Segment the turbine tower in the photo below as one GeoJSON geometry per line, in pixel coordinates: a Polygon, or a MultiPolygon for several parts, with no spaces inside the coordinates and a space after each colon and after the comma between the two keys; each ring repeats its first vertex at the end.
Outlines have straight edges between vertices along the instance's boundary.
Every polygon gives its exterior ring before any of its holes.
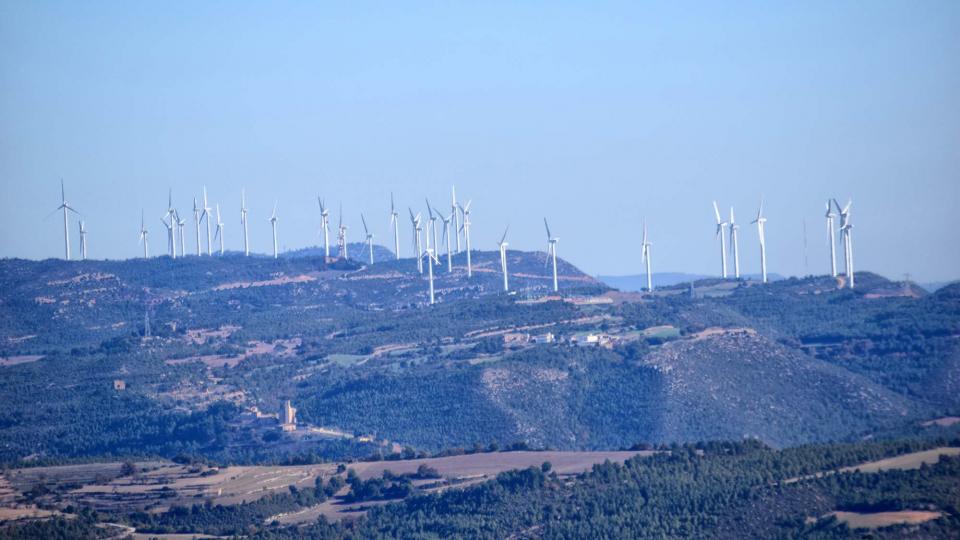
{"type": "Polygon", "coordinates": [[[278,249],[277,226],[278,221],[276,213],[277,207],[277,203],[275,200],[275,203],[272,214],[268,221],[272,224],[273,240],[273,255],[276,260],[278,257],[278,249]]]}
{"type": "Polygon", "coordinates": [[[411,209],[408,207],[412,226],[414,231],[414,241],[415,257],[417,261],[417,268],[419,273],[423,274],[421,243],[421,214],[414,215],[411,209]]]}
{"type": "Polygon", "coordinates": [[[207,244],[207,255],[212,257],[212,243],[211,228],[210,217],[212,208],[208,207],[208,203],[206,187],[204,185],[203,190],[203,211],[202,218],[206,221],[207,244]]]}
{"type": "Polygon", "coordinates": [[[219,255],[222,256],[224,255],[224,242],[223,231],[224,225],[221,219],[221,215],[219,206],[219,202],[214,206],[216,206],[216,218],[217,218],[215,238],[219,238],[219,255]]]}
{"type": "Polygon", "coordinates": [[[645,218],[643,222],[642,243],[642,260],[645,264],[647,287],[647,292],[652,292],[651,256],[650,251],[651,244],[648,240],[646,223],[645,225],[645,218]]]}
{"type": "Polygon", "coordinates": [[[850,222],[850,209],[853,201],[848,199],[848,203],[842,209],[837,201],[833,199],[835,205],[840,215],[840,233],[844,251],[845,273],[850,288],[854,287],[853,253],[852,248],[852,239],[851,235],[852,225],[850,222]]]}
{"type": "Polygon", "coordinates": [[[503,277],[504,292],[509,292],[508,274],[506,254],[506,249],[509,245],[506,241],[506,236],[510,226],[508,225],[499,243],[498,243],[500,255],[501,266],[503,277]]]}
{"type": "Polygon", "coordinates": [[[173,254],[174,252],[174,228],[176,224],[171,218],[169,222],[167,220],[169,214],[163,216],[160,220],[163,223],[167,230],[168,250],[168,254],[170,254],[171,258],[175,258],[173,254]]]}
{"type": "Polygon", "coordinates": [[[185,240],[184,229],[186,222],[179,216],[179,212],[175,210],[174,216],[176,220],[180,242],[180,252],[182,256],[186,256],[185,247],[185,240]]]}
{"type": "Polygon", "coordinates": [[[81,254],[81,260],[87,260],[87,246],[86,237],[87,231],[86,231],[84,222],[81,218],[79,221],[79,231],[81,254]]]}
{"type": "Polygon", "coordinates": [[[346,234],[347,226],[344,225],[342,219],[343,215],[342,208],[342,202],[340,205],[340,210],[338,222],[338,240],[339,256],[344,259],[348,259],[347,243],[346,234]]]}
{"type": "Polygon", "coordinates": [[[424,255],[428,260],[428,270],[429,292],[429,297],[431,306],[435,303],[434,280],[433,268],[435,261],[438,266],[440,262],[436,257],[432,248],[427,248],[424,253],[424,255]]]}
{"type": "Polygon", "coordinates": [[[765,245],[765,224],[767,220],[763,215],[763,210],[764,202],[762,198],[758,212],[757,217],[751,224],[757,224],[760,247],[761,269],[762,282],[767,284],[767,271],[765,245]]]}
{"type": "Polygon", "coordinates": [[[321,228],[324,238],[324,251],[326,259],[330,257],[329,242],[329,213],[323,200],[318,196],[317,198],[319,207],[321,212],[321,228]]]}
{"type": "Polygon", "coordinates": [[[442,238],[446,243],[446,253],[448,273],[452,272],[452,254],[450,232],[450,226],[452,221],[456,215],[455,209],[449,216],[441,216],[444,229],[442,238]]]}
{"type": "Polygon", "coordinates": [[[461,227],[464,233],[465,242],[468,277],[472,277],[471,250],[470,230],[471,224],[469,217],[470,215],[470,207],[472,203],[472,199],[464,206],[459,206],[463,219],[461,227]]]}
{"type": "Polygon", "coordinates": [[[734,266],[735,278],[740,280],[740,265],[739,254],[738,235],[739,225],[736,224],[733,207],[731,205],[730,212],[730,222],[729,220],[731,247],[734,266]]]}
{"type": "Polygon", "coordinates": [[[168,248],[171,258],[175,259],[177,255],[176,248],[176,231],[175,211],[172,204],[172,189],[170,189],[168,193],[168,209],[162,220],[168,229],[168,248]],[[167,225],[167,220],[169,220],[169,225],[167,225]]]}
{"type": "Polygon", "coordinates": [[[390,222],[394,229],[395,251],[395,259],[400,260],[399,248],[400,244],[399,239],[399,214],[395,209],[393,193],[391,191],[391,201],[390,222]]]}
{"type": "Polygon", "coordinates": [[[61,178],[61,187],[62,201],[61,205],[57,207],[58,210],[63,209],[64,229],[64,235],[65,257],[66,260],[70,260],[71,255],[70,254],[69,229],[68,224],[68,211],[73,212],[79,215],[79,213],[66,202],[63,180],[61,178]]]}
{"type": "Polygon", "coordinates": [[[438,250],[438,234],[436,225],[437,217],[430,204],[428,199],[426,199],[426,203],[428,210],[429,218],[426,238],[427,249],[431,249],[431,235],[432,237],[432,244],[434,251],[438,250]]]}
{"type": "Polygon", "coordinates": [[[550,258],[552,258],[553,267],[552,271],[553,285],[553,291],[558,292],[557,261],[557,254],[556,254],[558,238],[552,236],[545,217],[544,220],[548,242],[547,255],[547,259],[545,262],[549,263],[550,258]]]}
{"type": "Polygon", "coordinates": [[[196,197],[194,197],[193,204],[193,210],[196,229],[196,248],[197,256],[201,256],[201,242],[200,229],[201,211],[198,205],[196,197]]]}
{"type": "Polygon", "coordinates": [[[836,253],[835,215],[833,212],[833,207],[831,202],[829,199],[826,203],[826,211],[825,216],[827,224],[827,230],[829,239],[831,276],[836,278],[837,274],[836,253]]]}
{"type": "Polygon", "coordinates": [[[149,258],[148,241],[148,232],[145,226],[143,209],[141,215],[141,225],[139,233],[139,238],[138,243],[142,243],[144,248],[144,258],[149,258]]]}
{"type": "Polygon", "coordinates": [[[241,194],[241,207],[240,211],[241,215],[241,223],[243,228],[244,250],[245,256],[249,256],[249,248],[248,225],[248,210],[245,205],[245,191],[242,187],[241,194]]]}
{"type": "Polygon", "coordinates": [[[372,241],[375,236],[371,233],[370,233],[364,218],[363,214],[361,212],[361,218],[364,229],[366,241],[368,245],[369,257],[369,264],[374,264],[373,251],[373,245],[372,241]]]}
{"type": "Polygon", "coordinates": [[[713,200],[713,207],[715,211],[716,223],[716,236],[720,241],[720,246],[722,269],[722,278],[727,279],[726,241],[724,228],[729,224],[727,222],[723,221],[720,215],[717,203],[713,200]]]}
{"type": "Polygon", "coordinates": [[[453,221],[453,225],[456,236],[456,253],[461,253],[460,222],[458,211],[459,207],[456,200],[455,186],[452,186],[451,193],[452,194],[451,201],[451,216],[453,221]]]}

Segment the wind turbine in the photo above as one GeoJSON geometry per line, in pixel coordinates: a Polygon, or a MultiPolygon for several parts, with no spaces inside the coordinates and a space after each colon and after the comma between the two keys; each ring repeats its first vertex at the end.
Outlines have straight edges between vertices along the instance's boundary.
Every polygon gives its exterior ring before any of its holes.
{"type": "Polygon", "coordinates": [[[509,225],[508,225],[499,243],[498,242],[503,276],[504,291],[509,292],[508,275],[506,253],[506,249],[509,244],[505,241],[507,233],[509,229],[509,225]]]}
{"type": "Polygon", "coordinates": [[[461,228],[463,229],[465,242],[468,277],[472,277],[471,250],[470,231],[471,223],[469,218],[470,214],[470,207],[472,203],[472,199],[464,206],[459,206],[463,218],[463,222],[461,228]]]}
{"type": "Polygon", "coordinates": [[[245,256],[249,256],[249,248],[248,225],[248,217],[247,219],[248,210],[245,205],[245,191],[242,187],[241,194],[241,223],[243,228],[244,248],[245,256]]]}
{"type": "Polygon", "coordinates": [[[216,207],[216,218],[217,218],[215,238],[219,238],[219,252],[220,256],[224,256],[224,242],[223,231],[224,225],[222,221],[220,212],[219,203],[215,205],[216,207]]]}
{"type": "Polygon", "coordinates": [[[842,209],[836,199],[832,199],[840,215],[840,232],[843,245],[845,262],[845,274],[850,288],[853,288],[854,284],[853,256],[851,231],[853,226],[850,222],[850,209],[853,201],[848,199],[848,203],[842,209]]]}
{"type": "Polygon", "coordinates": [[[366,241],[367,241],[369,253],[369,264],[374,264],[373,253],[373,245],[372,241],[375,236],[371,233],[370,233],[364,218],[363,214],[361,212],[361,218],[364,229],[366,241]]]}
{"type": "Polygon", "coordinates": [[[648,240],[646,223],[645,225],[645,218],[643,222],[642,247],[642,260],[645,264],[646,273],[647,289],[648,292],[652,292],[651,256],[650,251],[651,244],[648,240]]]}
{"type": "MultiPolygon", "coordinates": [[[[557,263],[557,256],[556,254],[558,238],[552,236],[545,217],[544,222],[546,230],[548,241],[547,255],[548,259],[552,257],[553,269],[553,291],[558,292],[557,263]]],[[[505,261],[502,263],[505,268],[505,261]]]]}
{"type": "Polygon", "coordinates": [[[826,211],[825,216],[827,223],[827,227],[830,249],[831,277],[837,277],[836,250],[835,214],[833,212],[833,207],[831,202],[829,199],[826,203],[826,211]]]}
{"type": "Polygon", "coordinates": [[[79,230],[81,253],[81,260],[86,260],[87,256],[87,248],[86,237],[87,231],[86,231],[84,222],[81,218],[79,221],[79,230]]]}
{"type": "Polygon", "coordinates": [[[163,216],[160,220],[163,223],[167,230],[168,252],[171,256],[171,258],[175,258],[174,253],[175,253],[174,242],[174,228],[176,225],[172,218],[170,218],[169,222],[167,221],[169,214],[163,216]]]}
{"type": "Polygon", "coordinates": [[[272,214],[268,221],[272,224],[273,240],[273,250],[274,258],[277,259],[278,257],[278,250],[277,227],[277,223],[278,221],[276,213],[277,207],[277,203],[275,200],[275,203],[272,214]]]}
{"type": "Polygon", "coordinates": [[[63,209],[64,229],[65,256],[66,260],[70,260],[70,248],[68,224],[68,211],[70,211],[80,215],[74,208],[70,206],[66,200],[63,181],[61,178],[61,187],[62,201],[61,205],[57,207],[58,210],[63,209]]]}
{"type": "Polygon", "coordinates": [[[740,280],[740,265],[739,254],[738,235],[739,225],[736,225],[733,206],[730,207],[730,219],[729,223],[730,227],[730,233],[731,247],[734,264],[735,278],[740,280]]]}
{"type": "Polygon", "coordinates": [[[203,213],[202,217],[204,218],[206,223],[207,243],[207,255],[212,257],[212,243],[211,228],[210,217],[212,208],[208,207],[208,203],[206,187],[204,185],[203,190],[203,213]]]}
{"type": "Polygon", "coordinates": [[[139,233],[139,238],[138,243],[142,242],[144,249],[144,258],[149,258],[148,241],[148,232],[146,228],[145,229],[144,214],[142,210],[141,215],[141,225],[139,233]]]}
{"type": "Polygon", "coordinates": [[[326,259],[330,257],[329,242],[329,213],[323,200],[318,196],[317,198],[319,207],[321,212],[321,228],[324,238],[324,251],[326,259]]]}
{"type": "Polygon", "coordinates": [[[762,197],[758,212],[757,217],[751,224],[757,224],[760,247],[762,283],[767,283],[767,271],[765,245],[765,224],[767,220],[763,215],[763,210],[764,202],[762,197]]]}
{"type": "Polygon", "coordinates": [[[198,205],[196,197],[194,197],[193,202],[193,210],[195,222],[196,230],[196,244],[197,256],[201,256],[201,242],[200,229],[201,211],[198,205]]]}
{"type": "Polygon", "coordinates": [[[428,270],[429,292],[430,303],[432,306],[435,302],[434,283],[434,277],[433,270],[434,262],[439,265],[440,261],[436,257],[432,248],[427,248],[423,254],[428,260],[428,270]]]}
{"type": "Polygon", "coordinates": [[[453,225],[456,236],[456,252],[461,253],[460,222],[458,212],[459,207],[456,200],[455,186],[452,186],[451,193],[452,193],[451,202],[451,217],[453,221],[453,225]]]}
{"type": "Polygon", "coordinates": [[[400,246],[399,239],[399,213],[395,210],[394,199],[393,193],[391,191],[391,203],[390,222],[394,229],[395,249],[395,256],[396,260],[400,260],[399,247],[400,246]]]}
{"type": "Polygon", "coordinates": [[[716,223],[716,236],[720,241],[720,245],[722,268],[722,278],[726,279],[727,277],[726,240],[724,228],[729,224],[727,222],[723,221],[720,215],[717,203],[713,200],[713,207],[715,211],[716,223]]]}
{"type": "Polygon", "coordinates": [[[186,256],[185,247],[185,242],[184,227],[186,223],[179,215],[179,212],[175,210],[174,216],[176,220],[180,241],[180,251],[182,256],[186,256]]]}
{"type": "Polygon", "coordinates": [[[343,215],[342,208],[342,202],[340,205],[340,213],[338,223],[338,236],[339,256],[344,259],[348,258],[346,231],[348,227],[344,225],[342,219],[343,215]]]}
{"type": "Polygon", "coordinates": [[[452,271],[452,254],[450,232],[450,225],[456,214],[456,209],[448,216],[440,216],[443,222],[444,229],[442,238],[446,241],[446,253],[448,273],[452,271]]]}
{"type": "Polygon", "coordinates": [[[436,224],[437,216],[430,204],[428,199],[426,199],[426,204],[428,209],[429,219],[427,231],[427,242],[426,240],[427,249],[431,249],[431,234],[433,242],[432,244],[434,251],[438,250],[438,236],[436,224]]]}
{"type": "Polygon", "coordinates": [[[419,213],[415,216],[410,208],[408,206],[408,210],[410,214],[411,223],[414,230],[414,245],[416,256],[418,271],[421,275],[423,271],[422,262],[421,239],[420,234],[422,230],[421,223],[421,214],[419,213]]]}
{"type": "Polygon", "coordinates": [[[176,230],[175,211],[172,204],[172,189],[170,189],[168,193],[168,208],[163,220],[165,225],[167,225],[168,232],[168,248],[172,259],[175,259],[177,255],[176,250],[176,230]],[[167,223],[166,219],[169,219],[169,226],[167,223]]]}

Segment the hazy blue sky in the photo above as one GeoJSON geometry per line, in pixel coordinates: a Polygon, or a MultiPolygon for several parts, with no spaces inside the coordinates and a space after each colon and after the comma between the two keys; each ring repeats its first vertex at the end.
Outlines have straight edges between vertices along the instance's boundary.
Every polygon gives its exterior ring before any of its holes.
{"type": "MultiPolygon", "coordinates": [[[[960,277],[960,1],[941,2],[571,3],[547,2],[498,3],[54,2],[2,0],[0,4],[0,256],[62,257],[62,218],[48,215],[59,203],[59,177],[66,179],[68,200],[86,215],[91,258],[136,257],[140,211],[145,208],[154,253],[166,247],[161,217],[169,188],[184,215],[203,184],[224,207],[227,244],[239,250],[239,191],[247,187],[253,247],[268,252],[270,207],[279,200],[281,245],[292,249],[317,242],[317,193],[335,206],[342,199],[353,239],[360,239],[360,210],[386,245],[390,190],[401,205],[423,208],[423,196],[448,204],[452,183],[461,197],[474,199],[474,246],[492,250],[505,224],[511,223],[511,248],[544,249],[543,215],[560,238],[559,254],[593,274],[639,273],[640,218],[649,221],[655,271],[718,272],[711,199],[738,209],[746,272],[759,269],[756,229],[748,225],[763,192],[767,198],[769,270],[785,274],[825,273],[828,263],[823,207],[826,197],[852,198],[857,266],[898,278],[906,271],[922,281],[960,277]],[[808,266],[804,266],[803,222],[808,230],[808,266]]],[[[409,232],[402,228],[403,248],[409,250],[409,232]]]]}

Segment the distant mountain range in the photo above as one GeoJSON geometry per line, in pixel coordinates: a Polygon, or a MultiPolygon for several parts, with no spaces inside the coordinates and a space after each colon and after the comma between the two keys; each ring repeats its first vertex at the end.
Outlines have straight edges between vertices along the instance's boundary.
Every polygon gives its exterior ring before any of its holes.
{"type": "MultiPolygon", "coordinates": [[[[613,276],[598,275],[596,279],[609,286],[623,291],[638,292],[646,289],[646,274],[613,276]]],[[[718,277],[714,275],[697,274],[678,272],[656,272],[651,275],[653,287],[667,287],[689,282],[693,282],[705,279],[712,279],[718,277]]],[[[768,273],[768,281],[780,281],[784,277],[775,273],[768,273]]],[[[744,274],[741,279],[750,280],[760,280],[760,274],[744,274]]]]}

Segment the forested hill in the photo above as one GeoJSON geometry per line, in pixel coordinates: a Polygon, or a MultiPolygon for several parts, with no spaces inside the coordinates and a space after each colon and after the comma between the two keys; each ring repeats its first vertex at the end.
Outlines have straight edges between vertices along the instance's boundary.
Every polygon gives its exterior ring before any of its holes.
{"type": "Polygon", "coordinates": [[[497,252],[473,252],[474,275],[467,278],[463,254],[454,260],[454,272],[435,267],[438,305],[427,305],[427,282],[410,259],[365,265],[312,258],[270,259],[241,257],[134,260],[120,262],[0,261],[0,400],[8,406],[0,415],[0,460],[7,462],[132,454],[171,456],[187,452],[226,462],[329,459],[391,453],[397,444],[423,451],[517,443],[562,449],[615,449],[636,444],[755,438],[776,447],[922,429],[925,421],[960,413],[960,285],[930,293],[863,272],[854,291],[827,277],[781,280],[774,283],[712,279],[642,294],[611,291],[561,260],[560,295],[553,296],[543,253],[510,252],[511,294],[503,294],[497,252]],[[298,434],[269,433],[245,420],[255,411],[275,411],[288,398],[298,407],[301,423],[357,437],[303,441],[298,434]],[[114,390],[114,380],[124,381],[125,390],[114,390]]]}

